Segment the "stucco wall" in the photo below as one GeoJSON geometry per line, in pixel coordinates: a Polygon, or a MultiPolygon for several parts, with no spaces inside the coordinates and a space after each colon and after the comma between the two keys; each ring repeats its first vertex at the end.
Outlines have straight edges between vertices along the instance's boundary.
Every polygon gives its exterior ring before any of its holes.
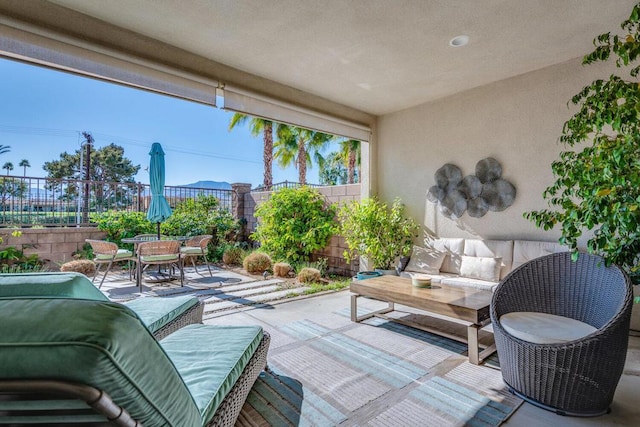
{"type": "Polygon", "coordinates": [[[556,240],[559,236],[558,231],[544,232],[522,217],[523,212],[548,207],[542,196],[544,189],[554,181],[550,166],[564,148],[558,141],[564,123],[576,108],[567,104],[571,97],[596,78],[606,78],[614,70],[605,64],[582,66],[580,58],[565,63],[481,87],[447,98],[381,117],[378,122],[378,134],[375,168],[377,192],[385,201],[401,196],[411,215],[424,225],[426,231],[441,237],[474,237],[488,239],[514,239],[556,240]],[[475,163],[487,157],[494,157],[502,164],[504,178],[516,186],[517,194],[514,204],[503,212],[488,212],[483,218],[472,218],[465,213],[459,220],[450,220],[441,215],[437,206],[426,200],[426,192],[435,183],[434,172],[446,163],[453,163],[462,169],[464,175],[475,174],[475,163]]]}

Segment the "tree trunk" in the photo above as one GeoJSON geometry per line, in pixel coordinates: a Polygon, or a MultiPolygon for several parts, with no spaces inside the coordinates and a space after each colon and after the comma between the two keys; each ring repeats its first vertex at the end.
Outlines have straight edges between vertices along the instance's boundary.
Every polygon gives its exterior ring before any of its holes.
{"type": "Polygon", "coordinates": [[[356,153],[352,146],[349,148],[348,165],[348,184],[354,184],[354,179],[356,163],[356,153]]]}
{"type": "Polygon", "coordinates": [[[298,144],[298,153],[297,157],[298,167],[299,179],[299,183],[303,185],[306,184],[306,169],[307,165],[306,152],[304,141],[300,140],[298,144]]]}
{"type": "Polygon", "coordinates": [[[266,191],[270,190],[273,184],[272,166],[273,156],[273,141],[272,122],[265,122],[264,126],[263,135],[264,145],[263,149],[264,173],[264,178],[263,185],[266,191]]]}

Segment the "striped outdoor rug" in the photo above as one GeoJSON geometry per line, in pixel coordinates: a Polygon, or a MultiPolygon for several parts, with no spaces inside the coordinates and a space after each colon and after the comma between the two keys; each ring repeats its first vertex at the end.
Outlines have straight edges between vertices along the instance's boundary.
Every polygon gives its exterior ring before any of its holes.
{"type": "Polygon", "coordinates": [[[236,425],[241,427],[260,426],[499,426],[519,406],[521,400],[510,394],[502,381],[495,357],[490,363],[478,367],[467,362],[464,344],[399,324],[374,318],[356,325],[347,318],[348,310],[340,310],[321,319],[296,321],[282,326],[272,333],[272,346],[269,353],[269,370],[261,374],[249,396],[236,425]]]}

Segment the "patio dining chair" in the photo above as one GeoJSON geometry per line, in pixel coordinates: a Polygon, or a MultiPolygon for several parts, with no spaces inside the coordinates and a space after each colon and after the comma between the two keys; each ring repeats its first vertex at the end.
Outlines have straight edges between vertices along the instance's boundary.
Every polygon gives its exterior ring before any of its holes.
{"type": "Polygon", "coordinates": [[[185,258],[190,258],[196,272],[197,274],[197,269],[195,259],[199,256],[203,257],[208,270],[211,277],[213,276],[211,271],[207,257],[207,247],[209,243],[213,237],[212,235],[199,235],[190,238],[189,240],[185,241],[185,245],[180,248],[181,255],[185,258]]]}
{"type": "Polygon", "coordinates": [[[132,251],[125,249],[120,249],[116,243],[100,240],[86,239],[86,242],[89,243],[92,248],[94,256],[94,262],[96,265],[96,270],[92,282],[97,278],[101,265],[108,264],[98,287],[99,289],[101,287],[107,275],[111,269],[114,263],[118,262],[127,261],[129,266],[129,279],[132,280],[132,270],[131,262],[138,261],[132,251]]]}
{"type": "Polygon", "coordinates": [[[152,266],[168,266],[170,275],[176,267],[179,270],[181,286],[184,285],[183,261],[180,252],[180,248],[181,242],[176,240],[156,240],[154,241],[142,242],[138,244],[137,251],[137,285],[142,290],[142,274],[147,267],[152,266]]]}

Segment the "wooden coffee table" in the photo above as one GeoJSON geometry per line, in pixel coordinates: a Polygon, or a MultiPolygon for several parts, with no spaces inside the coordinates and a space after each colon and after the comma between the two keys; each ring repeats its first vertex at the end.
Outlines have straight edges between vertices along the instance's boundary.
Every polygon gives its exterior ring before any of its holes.
{"type": "Polygon", "coordinates": [[[375,316],[400,323],[468,344],[468,353],[470,362],[477,365],[483,361],[496,350],[495,343],[481,350],[478,338],[478,331],[490,323],[489,307],[492,293],[488,291],[434,284],[432,288],[421,288],[413,287],[410,279],[403,277],[386,275],[374,278],[352,282],[350,286],[351,296],[351,321],[358,322],[375,316]],[[467,323],[467,334],[466,338],[413,322],[384,315],[394,310],[395,303],[419,309],[429,313],[433,313],[455,319],[461,320],[467,323]],[[365,297],[389,303],[388,307],[362,316],[357,316],[357,301],[358,297],[365,297]]]}

